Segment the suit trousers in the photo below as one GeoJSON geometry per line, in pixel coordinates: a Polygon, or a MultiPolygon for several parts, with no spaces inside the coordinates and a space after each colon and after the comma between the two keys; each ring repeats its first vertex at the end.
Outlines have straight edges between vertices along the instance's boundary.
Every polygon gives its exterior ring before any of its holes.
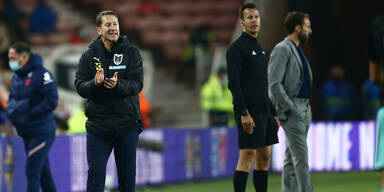
{"type": "Polygon", "coordinates": [[[282,176],[282,192],[297,192],[299,186],[302,192],[313,192],[313,187],[312,185],[309,171],[308,160],[307,136],[312,117],[311,109],[309,103],[309,99],[294,98],[293,100],[295,107],[294,112],[287,117],[289,118],[285,121],[282,121],[282,126],[285,132],[286,136],[286,147],[285,154],[283,171],[282,176]]]}

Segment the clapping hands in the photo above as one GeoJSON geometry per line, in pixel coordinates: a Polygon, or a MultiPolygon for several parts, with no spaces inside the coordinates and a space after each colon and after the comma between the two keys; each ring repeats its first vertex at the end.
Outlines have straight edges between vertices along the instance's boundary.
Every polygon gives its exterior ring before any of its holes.
{"type": "Polygon", "coordinates": [[[96,73],[94,78],[95,84],[96,86],[100,86],[102,85],[107,88],[110,89],[116,87],[118,79],[118,72],[115,72],[112,78],[104,78],[104,72],[103,68],[100,68],[96,73]]]}

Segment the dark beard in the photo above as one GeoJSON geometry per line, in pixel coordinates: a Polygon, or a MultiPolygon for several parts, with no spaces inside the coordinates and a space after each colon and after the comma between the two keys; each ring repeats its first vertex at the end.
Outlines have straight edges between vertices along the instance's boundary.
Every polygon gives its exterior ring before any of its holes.
{"type": "Polygon", "coordinates": [[[306,34],[301,33],[298,35],[298,38],[301,44],[303,44],[307,42],[308,42],[308,37],[304,35],[306,34]]]}

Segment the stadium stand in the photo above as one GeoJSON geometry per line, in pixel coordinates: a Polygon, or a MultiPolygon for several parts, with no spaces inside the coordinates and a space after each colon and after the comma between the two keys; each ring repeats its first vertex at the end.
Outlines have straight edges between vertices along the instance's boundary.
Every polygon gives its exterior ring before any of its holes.
{"type": "MultiPolygon", "coordinates": [[[[56,15],[56,31],[48,34],[31,33],[27,31],[27,38],[33,46],[35,51],[42,55],[48,67],[53,69],[55,61],[61,58],[54,53],[63,46],[71,47],[70,44],[86,44],[97,35],[94,29],[94,16],[98,11],[108,9],[113,10],[119,13],[121,33],[128,35],[131,41],[143,50],[150,50],[154,63],[154,73],[149,79],[153,79],[154,85],[148,86],[153,88],[152,94],[146,94],[154,107],[160,108],[159,113],[153,123],[154,126],[194,127],[201,127],[201,111],[199,107],[196,90],[189,90],[182,82],[174,80],[178,65],[183,67],[183,55],[187,45],[190,41],[192,32],[203,25],[208,25],[215,37],[213,43],[226,44],[230,41],[237,19],[237,9],[242,2],[241,0],[199,0],[195,1],[181,0],[131,0],[127,1],[117,0],[55,0],[47,2],[56,15]],[[83,39],[84,32],[88,36],[83,39]]],[[[30,21],[31,16],[40,0],[9,0],[25,15],[26,23],[30,21]]],[[[63,90],[61,95],[71,95],[63,90]]]]}
{"type": "Polygon", "coordinates": [[[109,9],[115,11],[120,15],[122,31],[136,31],[140,36],[143,48],[160,48],[163,52],[165,60],[179,61],[185,46],[186,46],[190,32],[194,29],[202,25],[207,25],[211,27],[216,35],[215,41],[229,43],[237,18],[237,10],[242,1],[238,0],[224,0],[190,1],[146,0],[136,0],[125,2],[117,0],[81,0],[86,6],[95,6],[101,9],[109,9]],[[152,11],[146,11],[142,14],[143,6],[152,7],[152,11]],[[146,3],[146,5],[141,4],[146,3]]]}

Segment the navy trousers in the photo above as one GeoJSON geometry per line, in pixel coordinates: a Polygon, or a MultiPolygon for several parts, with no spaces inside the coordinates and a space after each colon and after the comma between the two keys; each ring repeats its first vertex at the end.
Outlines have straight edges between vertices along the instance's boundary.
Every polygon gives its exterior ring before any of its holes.
{"type": "Polygon", "coordinates": [[[27,155],[27,160],[25,168],[28,183],[27,186],[27,192],[40,192],[40,186],[43,192],[55,192],[56,188],[53,179],[51,175],[50,166],[48,158],[48,154],[51,147],[54,141],[55,137],[55,132],[53,132],[48,134],[35,137],[23,137],[24,145],[27,155]]]}
{"type": "Polygon", "coordinates": [[[115,159],[117,170],[119,189],[120,192],[135,192],[136,160],[136,152],[138,141],[138,137],[139,133],[137,128],[133,128],[127,132],[122,136],[110,142],[102,139],[98,137],[91,133],[87,133],[87,145],[86,143],[87,151],[88,172],[87,187],[87,192],[104,192],[106,172],[106,167],[109,156],[113,148],[114,150],[115,159]]]}

